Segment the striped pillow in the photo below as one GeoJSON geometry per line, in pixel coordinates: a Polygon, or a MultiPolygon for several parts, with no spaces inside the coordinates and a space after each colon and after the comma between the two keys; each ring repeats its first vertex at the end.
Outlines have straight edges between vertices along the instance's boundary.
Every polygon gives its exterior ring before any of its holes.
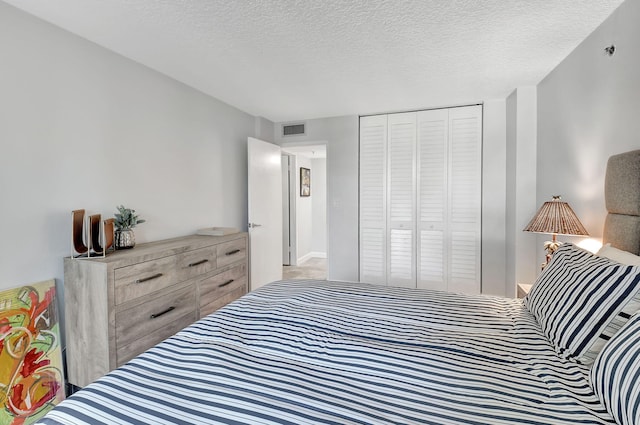
{"type": "Polygon", "coordinates": [[[570,244],[563,244],[555,253],[551,262],[540,275],[524,301],[526,306],[539,323],[543,331],[554,347],[559,356],[584,364],[591,364],[607,341],[627,322],[630,316],[640,308],[640,267],[623,265],[604,257],[600,257],[570,244]]]}
{"type": "Polygon", "coordinates": [[[596,359],[590,373],[591,385],[595,393],[618,424],[628,425],[640,424],[640,313],[633,316],[625,325],[605,346],[596,359]]]}

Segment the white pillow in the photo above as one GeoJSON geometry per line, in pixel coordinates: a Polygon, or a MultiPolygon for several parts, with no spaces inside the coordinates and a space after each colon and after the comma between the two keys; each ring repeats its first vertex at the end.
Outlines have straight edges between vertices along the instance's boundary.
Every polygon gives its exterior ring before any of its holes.
{"type": "Polygon", "coordinates": [[[590,373],[590,380],[592,388],[602,403],[618,424],[625,425],[640,424],[640,314],[636,313],[605,346],[596,359],[590,373]]]}
{"type": "Polygon", "coordinates": [[[621,250],[611,246],[612,245],[608,243],[600,248],[600,250],[595,254],[602,257],[605,257],[618,262],[622,264],[629,265],[640,266],[640,256],[635,255],[629,252],[621,250]]]}
{"type": "Polygon", "coordinates": [[[551,262],[539,276],[531,290],[524,300],[525,305],[535,318],[560,357],[568,359],[584,364],[591,364],[607,341],[617,332],[640,307],[640,267],[624,265],[604,257],[600,257],[566,242],[554,254],[551,262]]]}

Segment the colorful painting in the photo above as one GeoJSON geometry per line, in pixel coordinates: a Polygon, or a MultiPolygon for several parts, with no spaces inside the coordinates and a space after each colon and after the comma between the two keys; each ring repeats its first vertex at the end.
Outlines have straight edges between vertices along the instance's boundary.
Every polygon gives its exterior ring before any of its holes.
{"type": "Polygon", "coordinates": [[[62,356],[60,344],[60,333],[54,280],[48,281],[0,292],[0,424],[22,425],[32,423],[39,419],[56,404],[64,399],[64,379],[62,369],[62,356]]]}

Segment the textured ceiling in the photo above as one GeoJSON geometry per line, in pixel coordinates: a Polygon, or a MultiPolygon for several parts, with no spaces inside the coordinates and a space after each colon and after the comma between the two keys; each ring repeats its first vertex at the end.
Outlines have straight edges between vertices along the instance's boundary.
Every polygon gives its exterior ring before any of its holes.
{"type": "Polygon", "coordinates": [[[516,87],[536,84],[564,58],[620,4],[622,0],[218,0],[6,0],[6,2],[185,83],[249,113],[276,121],[405,110],[472,102],[505,97],[516,87]]]}

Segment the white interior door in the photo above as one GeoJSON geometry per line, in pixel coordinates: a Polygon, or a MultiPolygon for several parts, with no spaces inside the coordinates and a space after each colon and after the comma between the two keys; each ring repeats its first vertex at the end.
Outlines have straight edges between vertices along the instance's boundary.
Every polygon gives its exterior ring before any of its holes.
{"type": "Polygon", "coordinates": [[[248,205],[250,260],[250,289],[254,290],[267,283],[282,279],[282,183],[281,150],[279,146],[249,137],[248,142],[248,205]]]}

